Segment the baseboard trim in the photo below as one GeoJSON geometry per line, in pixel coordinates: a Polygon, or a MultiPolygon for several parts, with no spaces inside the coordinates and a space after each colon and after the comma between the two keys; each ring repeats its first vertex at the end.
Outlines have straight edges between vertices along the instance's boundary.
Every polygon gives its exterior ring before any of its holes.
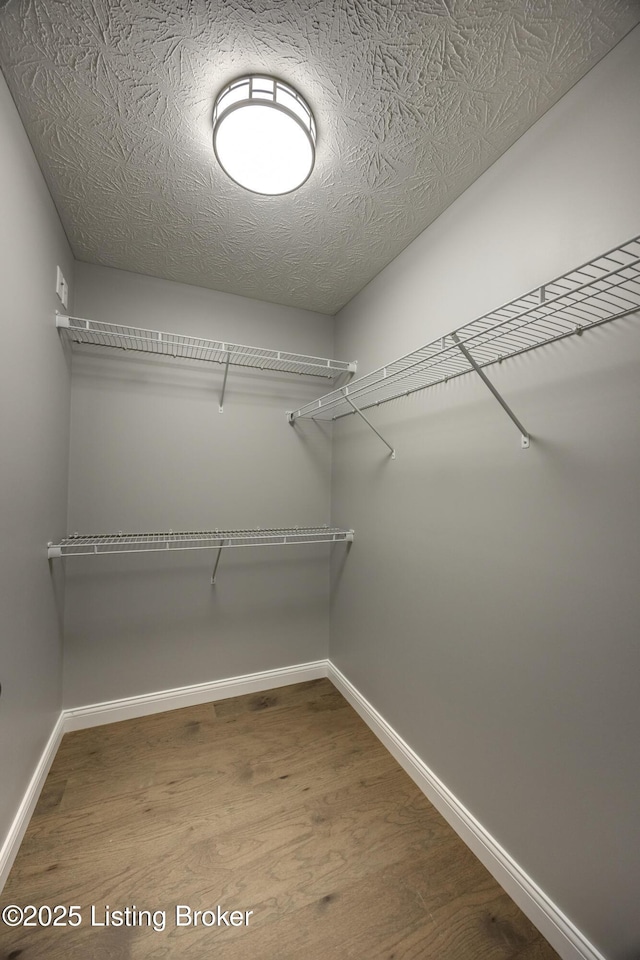
{"type": "Polygon", "coordinates": [[[219,700],[315,679],[327,676],[328,660],[320,660],[311,662],[183,687],[69,709],[63,711],[64,732],[68,732],[219,700]]]}
{"type": "Polygon", "coordinates": [[[550,899],[498,842],[476,819],[370,703],[330,660],[327,676],[353,707],[451,826],[564,960],[607,960],[550,899]]]}
{"type": "Polygon", "coordinates": [[[47,776],[56,754],[64,732],[64,723],[62,713],[58,718],[29,783],[19,807],[0,851],[0,891],[3,889],[34,810],[47,776]]]}

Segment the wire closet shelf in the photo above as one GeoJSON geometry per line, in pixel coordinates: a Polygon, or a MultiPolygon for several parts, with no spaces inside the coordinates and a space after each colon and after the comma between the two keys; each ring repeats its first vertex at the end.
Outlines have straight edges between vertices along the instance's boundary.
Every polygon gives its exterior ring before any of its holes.
{"type": "Polygon", "coordinates": [[[74,343],[91,345],[225,365],[232,365],[278,371],[293,374],[316,376],[332,379],[342,373],[354,373],[357,367],[356,363],[316,357],[289,352],[195,337],[68,316],[57,315],[56,322],[60,334],[66,339],[74,343]]]}
{"type": "Polygon", "coordinates": [[[74,556],[94,556],[106,554],[128,554],[132,553],[195,550],[218,550],[231,547],[292,545],[299,544],[352,542],[354,538],[354,530],[325,526],[323,527],[261,528],[230,530],[215,529],[206,531],[104,534],[98,535],[75,535],[62,539],[58,544],[48,543],[48,559],[74,556]]]}
{"type": "Polygon", "coordinates": [[[353,404],[364,410],[463,375],[552,342],[640,310],[640,235],[560,277],[424,346],[289,413],[290,423],[300,418],[334,420],[355,412],[353,404]]]}

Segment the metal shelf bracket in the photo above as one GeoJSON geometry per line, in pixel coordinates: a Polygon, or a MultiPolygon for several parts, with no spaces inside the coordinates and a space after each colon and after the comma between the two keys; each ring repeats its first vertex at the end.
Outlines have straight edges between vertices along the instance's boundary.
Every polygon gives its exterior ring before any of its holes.
{"type": "Polygon", "coordinates": [[[221,542],[220,548],[219,546],[211,578],[211,584],[215,586],[216,580],[216,575],[221,556],[223,547],[221,542]]]}
{"type": "Polygon", "coordinates": [[[396,459],[396,453],[394,448],[390,445],[362,412],[351,400],[347,394],[346,388],[345,387],[344,397],[347,402],[352,408],[355,413],[359,416],[388,448],[390,451],[392,461],[396,459]]]}
{"type": "Polygon", "coordinates": [[[227,381],[230,359],[230,354],[228,351],[226,360],[221,393],[220,401],[219,406],[219,412],[221,415],[224,411],[224,399],[227,381]]]}
{"type": "Polygon", "coordinates": [[[521,433],[521,448],[528,449],[530,445],[530,436],[520,421],[516,416],[498,391],[477,363],[467,348],[460,341],[456,333],[451,334],[452,339],[462,354],[472,367],[502,407],[521,433]]]}

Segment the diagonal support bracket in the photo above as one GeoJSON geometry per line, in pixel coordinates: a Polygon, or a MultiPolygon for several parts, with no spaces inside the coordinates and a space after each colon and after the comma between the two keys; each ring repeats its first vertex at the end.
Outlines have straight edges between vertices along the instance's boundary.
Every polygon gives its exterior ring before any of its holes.
{"type": "Polygon", "coordinates": [[[215,586],[216,580],[216,575],[221,556],[222,552],[222,544],[218,549],[218,551],[213,570],[211,580],[211,584],[215,586]]]}
{"type": "Polygon", "coordinates": [[[370,428],[388,448],[391,453],[391,459],[396,459],[396,453],[394,448],[390,445],[362,412],[351,400],[345,392],[344,398],[354,411],[370,428]]]}
{"type": "Polygon", "coordinates": [[[227,358],[225,364],[225,368],[223,381],[221,395],[219,405],[219,413],[221,414],[225,411],[223,410],[224,404],[224,399],[227,381],[228,372],[230,359],[230,354],[231,353],[227,352],[227,358]]]}
{"type": "Polygon", "coordinates": [[[528,449],[530,445],[530,436],[522,424],[480,367],[472,356],[469,351],[460,341],[456,333],[450,334],[455,344],[496,399],[521,433],[521,445],[523,449],[528,449]]]}

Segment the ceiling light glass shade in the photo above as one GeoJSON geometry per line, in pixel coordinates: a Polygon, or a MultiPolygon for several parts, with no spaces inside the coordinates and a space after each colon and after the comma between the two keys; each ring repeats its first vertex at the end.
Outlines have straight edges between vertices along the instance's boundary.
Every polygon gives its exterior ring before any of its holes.
{"type": "Polygon", "coordinates": [[[313,168],[315,158],[316,128],[310,108],[294,89],[278,80],[260,76],[247,76],[235,80],[221,91],[216,100],[213,118],[213,145],[218,162],[229,177],[241,186],[253,192],[266,195],[281,195],[295,190],[307,180],[313,168]]]}

